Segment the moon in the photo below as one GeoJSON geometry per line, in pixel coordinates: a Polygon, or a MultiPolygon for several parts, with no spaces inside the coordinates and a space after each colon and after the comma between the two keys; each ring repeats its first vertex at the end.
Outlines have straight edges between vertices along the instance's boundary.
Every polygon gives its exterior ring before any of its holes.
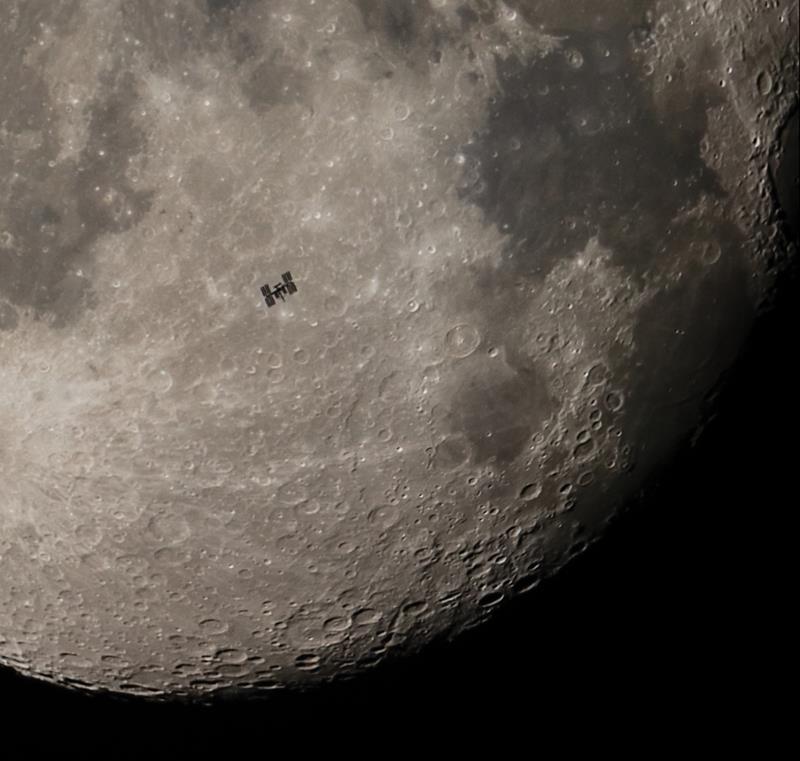
{"type": "Polygon", "coordinates": [[[31,0],[1,5],[0,272],[0,665],[74,688],[161,698],[271,693],[352,677],[482,623],[509,599],[530,590],[602,536],[605,527],[710,417],[717,391],[797,250],[781,192],[787,131],[797,130],[797,3],[540,0],[110,0],[31,0]],[[274,288],[290,272],[297,289],[266,304],[261,287],[274,288]]]}

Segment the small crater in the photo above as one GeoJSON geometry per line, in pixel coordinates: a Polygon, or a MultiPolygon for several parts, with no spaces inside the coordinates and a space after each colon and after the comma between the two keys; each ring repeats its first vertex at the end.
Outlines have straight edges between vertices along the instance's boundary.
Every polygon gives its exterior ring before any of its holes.
{"type": "Polygon", "coordinates": [[[474,327],[468,324],[459,324],[447,332],[445,336],[445,351],[450,357],[457,358],[465,358],[471,355],[479,346],[481,339],[479,331],[474,327]]]}
{"type": "Polygon", "coordinates": [[[531,483],[524,486],[521,490],[519,496],[523,501],[531,501],[537,499],[542,493],[542,484],[538,483],[531,483]]]}

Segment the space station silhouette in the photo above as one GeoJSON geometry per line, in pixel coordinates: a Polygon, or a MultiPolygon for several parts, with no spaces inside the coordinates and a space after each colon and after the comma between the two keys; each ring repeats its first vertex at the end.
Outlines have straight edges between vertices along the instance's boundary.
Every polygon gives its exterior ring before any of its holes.
{"type": "Polygon", "coordinates": [[[260,289],[266,303],[267,307],[273,307],[276,303],[276,297],[285,302],[285,295],[296,293],[298,289],[293,280],[291,273],[287,271],[281,275],[283,282],[275,285],[271,291],[268,284],[261,287],[260,289]]]}

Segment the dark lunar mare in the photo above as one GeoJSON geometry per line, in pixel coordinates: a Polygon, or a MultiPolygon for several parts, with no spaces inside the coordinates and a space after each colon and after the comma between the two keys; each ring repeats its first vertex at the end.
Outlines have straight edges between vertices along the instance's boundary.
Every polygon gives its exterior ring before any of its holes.
{"type": "MultiPolygon", "coordinates": [[[[18,130],[41,130],[42,144],[28,150],[23,159],[12,160],[11,154],[0,150],[0,165],[11,178],[5,188],[6,234],[0,242],[0,329],[16,327],[20,311],[30,311],[36,319],[44,319],[57,330],[78,321],[86,310],[97,304],[91,285],[92,248],[102,235],[124,232],[139,223],[151,207],[152,190],[134,188],[127,177],[128,159],[144,152],[148,143],[133,114],[139,96],[136,78],[117,60],[102,76],[100,94],[84,107],[89,125],[89,139],[77,158],[55,163],[61,147],[48,109],[49,94],[41,77],[10,54],[3,59],[19,68],[14,75],[27,84],[13,97],[7,96],[6,127],[18,130]]],[[[43,19],[66,28],[70,19],[33,14],[39,4],[34,4],[32,20],[43,19]]]]}

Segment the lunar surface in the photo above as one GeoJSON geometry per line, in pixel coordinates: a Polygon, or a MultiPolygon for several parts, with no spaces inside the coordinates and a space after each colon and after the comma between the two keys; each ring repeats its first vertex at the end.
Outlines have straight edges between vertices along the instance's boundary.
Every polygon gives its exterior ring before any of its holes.
{"type": "MultiPolygon", "coordinates": [[[[247,694],[310,686],[364,671],[481,623],[508,599],[537,585],[585,548],[708,418],[717,391],[795,250],[776,186],[788,129],[796,131],[798,2],[625,0],[7,0],[0,8],[0,560],[0,663],[32,676],[80,688],[159,697],[247,694]],[[268,307],[259,289],[290,271],[298,290],[268,307]]],[[[692,523],[676,503],[674,520],[692,523]]]]}

